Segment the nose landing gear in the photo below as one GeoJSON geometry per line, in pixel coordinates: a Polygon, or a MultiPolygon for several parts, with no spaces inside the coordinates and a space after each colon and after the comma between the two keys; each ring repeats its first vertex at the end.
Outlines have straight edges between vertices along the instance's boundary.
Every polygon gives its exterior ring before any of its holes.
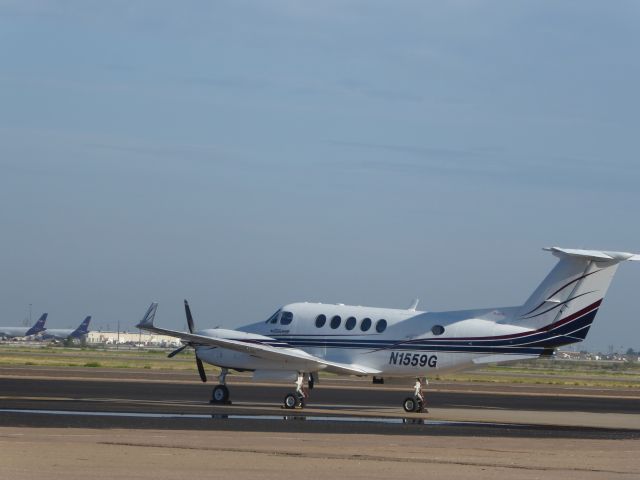
{"type": "Polygon", "coordinates": [[[219,384],[213,389],[212,393],[212,397],[210,401],[211,404],[232,404],[229,400],[229,390],[226,384],[226,376],[228,372],[228,368],[222,368],[219,376],[218,377],[219,384]]]}

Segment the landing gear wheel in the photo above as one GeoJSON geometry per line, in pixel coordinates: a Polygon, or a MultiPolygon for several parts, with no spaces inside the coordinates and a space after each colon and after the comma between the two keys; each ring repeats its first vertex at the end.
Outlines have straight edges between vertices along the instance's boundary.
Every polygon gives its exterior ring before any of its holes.
{"type": "Polygon", "coordinates": [[[418,400],[414,397],[407,397],[403,402],[403,407],[406,413],[407,412],[412,412],[419,411],[420,408],[421,410],[421,406],[418,400]]]}
{"type": "Polygon", "coordinates": [[[299,403],[297,395],[293,393],[288,393],[284,398],[283,407],[286,409],[295,409],[298,404],[299,403]]]}
{"type": "Polygon", "coordinates": [[[229,402],[229,389],[224,385],[218,385],[213,389],[211,401],[210,403],[224,404],[229,402]]]}

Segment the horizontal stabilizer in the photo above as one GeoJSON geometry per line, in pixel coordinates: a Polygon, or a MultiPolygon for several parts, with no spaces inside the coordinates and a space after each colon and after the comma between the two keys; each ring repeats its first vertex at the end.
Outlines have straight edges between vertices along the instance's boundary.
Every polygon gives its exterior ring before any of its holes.
{"type": "Polygon", "coordinates": [[[568,256],[577,257],[599,261],[612,261],[619,262],[628,260],[635,261],[640,261],[640,255],[626,252],[603,251],[595,250],[570,249],[555,247],[548,247],[543,249],[551,252],[558,257],[568,256]]]}

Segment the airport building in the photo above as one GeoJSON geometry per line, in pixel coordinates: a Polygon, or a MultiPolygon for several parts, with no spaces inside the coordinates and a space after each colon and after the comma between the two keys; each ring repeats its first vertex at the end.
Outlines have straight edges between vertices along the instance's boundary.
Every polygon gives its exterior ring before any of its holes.
{"type": "Polygon", "coordinates": [[[179,339],[174,337],[143,332],[92,331],[90,331],[86,338],[87,344],[99,344],[114,345],[118,344],[125,345],[149,346],[162,347],[177,347],[182,344],[179,339]]]}

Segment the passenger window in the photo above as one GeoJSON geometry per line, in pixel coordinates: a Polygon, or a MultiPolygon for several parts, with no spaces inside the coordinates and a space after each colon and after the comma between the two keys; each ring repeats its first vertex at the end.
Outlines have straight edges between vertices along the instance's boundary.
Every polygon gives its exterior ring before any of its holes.
{"type": "Polygon", "coordinates": [[[282,312],[282,313],[280,317],[280,323],[283,325],[288,325],[292,322],[293,318],[293,316],[292,312],[286,312],[288,311],[282,312]]]}
{"type": "Polygon", "coordinates": [[[326,316],[323,314],[321,314],[316,317],[316,319],[315,324],[317,328],[320,328],[324,326],[326,322],[326,316]]]}
{"type": "Polygon", "coordinates": [[[372,324],[372,322],[370,318],[364,318],[361,323],[360,328],[363,332],[365,332],[369,330],[372,324]]]}
{"type": "Polygon", "coordinates": [[[348,330],[353,330],[356,324],[356,318],[354,317],[350,317],[346,320],[345,324],[345,328],[348,330]]]}
{"type": "Polygon", "coordinates": [[[387,327],[387,321],[383,319],[379,320],[378,320],[376,324],[376,330],[379,334],[380,333],[384,332],[387,327]]]}
{"type": "Polygon", "coordinates": [[[444,333],[445,329],[442,325],[434,325],[431,330],[432,334],[436,336],[441,335],[444,333]]]}
{"type": "Polygon", "coordinates": [[[337,315],[333,317],[332,317],[330,325],[332,329],[336,329],[340,326],[341,322],[341,317],[337,315]]]}

